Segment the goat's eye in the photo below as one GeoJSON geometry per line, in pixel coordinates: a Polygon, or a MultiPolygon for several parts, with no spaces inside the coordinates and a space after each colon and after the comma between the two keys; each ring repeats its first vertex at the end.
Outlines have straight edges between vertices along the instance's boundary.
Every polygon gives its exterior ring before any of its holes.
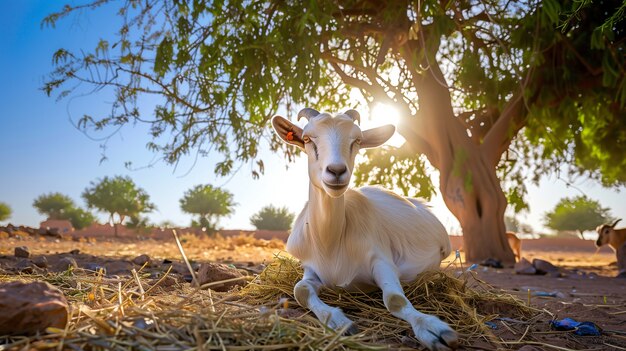
{"type": "Polygon", "coordinates": [[[311,141],[310,137],[305,135],[304,137],[303,135],[303,142],[305,143],[309,143],[311,141]]]}
{"type": "Polygon", "coordinates": [[[361,138],[357,138],[356,140],[355,138],[355,144],[360,145],[362,141],[361,138]]]}

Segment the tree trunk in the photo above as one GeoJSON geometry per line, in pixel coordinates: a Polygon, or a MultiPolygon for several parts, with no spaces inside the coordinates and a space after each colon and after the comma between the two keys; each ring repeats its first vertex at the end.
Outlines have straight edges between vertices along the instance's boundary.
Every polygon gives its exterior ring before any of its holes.
{"type": "MultiPolygon", "coordinates": [[[[425,154],[433,166],[440,171],[440,190],[446,205],[459,221],[462,228],[466,261],[477,262],[490,258],[495,258],[506,264],[514,264],[515,257],[508,243],[504,221],[504,214],[507,204],[500,182],[496,174],[496,167],[502,152],[508,148],[511,131],[507,125],[494,125],[490,131],[497,135],[487,136],[482,143],[472,140],[464,127],[458,120],[453,111],[448,87],[441,83],[446,81],[436,66],[431,64],[431,70],[423,75],[418,90],[420,105],[420,113],[402,126],[400,132],[418,153],[425,154]]],[[[513,109],[505,110],[498,121],[504,117],[511,119],[505,113],[514,113],[513,109]]],[[[502,123],[509,122],[503,119],[502,123]]]]}
{"type": "MultiPolygon", "coordinates": [[[[507,264],[514,264],[515,258],[505,234],[506,230],[504,220],[504,214],[507,203],[495,173],[495,168],[488,166],[479,154],[470,156],[466,164],[467,168],[461,172],[446,168],[440,170],[440,189],[446,205],[459,221],[462,228],[466,261],[473,262],[479,262],[488,258],[496,258],[507,264]]],[[[458,156],[450,158],[458,162],[458,156]]]]}

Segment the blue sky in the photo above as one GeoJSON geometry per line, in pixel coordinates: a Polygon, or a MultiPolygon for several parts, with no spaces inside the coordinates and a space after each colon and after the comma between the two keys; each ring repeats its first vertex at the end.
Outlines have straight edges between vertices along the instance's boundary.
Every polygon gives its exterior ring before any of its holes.
{"type": "MultiPolygon", "coordinates": [[[[21,0],[6,2],[0,16],[1,77],[0,94],[2,109],[0,116],[0,201],[8,203],[13,209],[12,223],[35,226],[44,218],[31,206],[35,197],[47,192],[61,192],[73,198],[79,205],[84,206],[80,194],[90,182],[105,176],[127,175],[148,192],[159,210],[148,216],[156,224],[168,219],[178,225],[188,225],[192,217],[181,212],[178,201],[184,192],[195,185],[208,183],[224,187],[233,193],[237,205],[235,214],[221,221],[223,227],[235,229],[252,229],[248,218],[263,206],[269,204],[288,207],[294,212],[298,213],[306,201],[307,189],[306,161],[302,158],[287,168],[281,156],[264,153],[266,173],[260,180],[252,180],[245,164],[239,173],[228,179],[216,178],[212,171],[215,160],[211,157],[200,159],[188,174],[192,161],[186,158],[177,169],[161,162],[152,167],[133,171],[125,168],[124,163],[131,160],[135,166],[147,165],[155,156],[144,147],[149,139],[145,129],[128,127],[112,137],[107,144],[106,155],[108,160],[100,164],[101,152],[100,142],[92,140],[74,128],[70,120],[79,118],[83,113],[107,112],[112,97],[102,94],[58,101],[45,95],[40,89],[46,76],[52,69],[52,54],[59,48],[92,50],[101,36],[100,28],[109,28],[116,20],[115,16],[95,15],[87,11],[79,17],[73,16],[60,21],[55,28],[41,28],[40,23],[47,14],[61,8],[66,2],[21,0]],[[286,195],[276,189],[291,189],[286,195]]],[[[579,191],[566,185],[555,177],[546,177],[538,186],[529,185],[529,199],[531,211],[520,215],[519,219],[542,232],[541,217],[563,197],[579,195],[579,191]]],[[[592,181],[581,179],[575,185],[587,195],[601,202],[612,210],[613,215],[626,218],[626,193],[604,188],[592,181]]],[[[457,224],[438,197],[432,201],[434,211],[448,228],[455,232],[457,224]]],[[[367,114],[364,106],[362,113],[367,114]]]]}

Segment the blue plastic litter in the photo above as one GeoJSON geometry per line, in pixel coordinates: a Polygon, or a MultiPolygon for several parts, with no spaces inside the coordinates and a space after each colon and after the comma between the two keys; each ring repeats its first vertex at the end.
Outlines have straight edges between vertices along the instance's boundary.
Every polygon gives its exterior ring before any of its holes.
{"type": "Polygon", "coordinates": [[[468,269],[467,267],[466,271],[471,271],[475,270],[478,266],[478,265],[474,263],[475,264],[472,264],[468,269]]]}
{"type": "Polygon", "coordinates": [[[570,318],[565,318],[561,320],[554,320],[549,323],[556,330],[560,330],[565,331],[574,330],[574,334],[581,336],[601,336],[601,328],[594,323],[589,321],[579,322],[570,318]]]}
{"type": "Polygon", "coordinates": [[[496,330],[494,329],[498,329],[498,328],[497,324],[493,322],[488,321],[484,323],[486,324],[484,325],[486,325],[490,328],[496,330]]]}

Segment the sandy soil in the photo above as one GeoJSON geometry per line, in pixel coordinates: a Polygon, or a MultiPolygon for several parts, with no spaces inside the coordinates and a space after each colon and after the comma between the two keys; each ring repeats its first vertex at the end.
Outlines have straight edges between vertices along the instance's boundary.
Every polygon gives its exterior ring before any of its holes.
{"type": "MultiPolygon", "coordinates": [[[[497,269],[479,266],[473,270],[477,278],[504,292],[517,296],[534,307],[548,311],[539,328],[503,321],[496,323],[496,334],[520,336],[524,333],[537,333],[538,339],[559,340],[558,345],[572,349],[617,350],[626,350],[626,279],[614,278],[617,273],[614,254],[606,248],[597,253],[591,242],[552,239],[548,241],[525,240],[523,256],[530,260],[540,258],[551,262],[562,270],[561,277],[542,275],[516,275],[512,268],[497,269]],[[616,332],[610,337],[576,337],[570,333],[550,331],[549,319],[560,319],[568,317],[578,320],[594,322],[604,330],[616,332]],[[543,297],[533,296],[537,293],[552,293],[556,297],[543,297]]],[[[33,257],[47,256],[50,268],[76,248],[80,252],[72,254],[80,267],[90,263],[104,266],[112,273],[121,274],[132,267],[132,259],[141,254],[147,254],[155,261],[161,262],[165,260],[180,261],[180,255],[174,241],[156,241],[152,240],[124,242],[106,241],[94,239],[74,241],[36,237],[16,238],[0,238],[0,273],[15,273],[20,259],[14,257],[14,247],[27,246],[33,257]]],[[[263,268],[263,263],[272,260],[275,254],[283,252],[284,248],[282,241],[262,241],[246,236],[212,239],[201,239],[191,236],[183,236],[182,241],[186,254],[192,261],[199,262],[211,261],[232,263],[253,273],[263,268]]],[[[457,260],[449,269],[459,271],[467,269],[469,264],[460,265],[457,260]]],[[[511,349],[517,349],[522,345],[511,345],[511,349]]],[[[443,264],[448,266],[453,256],[443,264]]]]}

